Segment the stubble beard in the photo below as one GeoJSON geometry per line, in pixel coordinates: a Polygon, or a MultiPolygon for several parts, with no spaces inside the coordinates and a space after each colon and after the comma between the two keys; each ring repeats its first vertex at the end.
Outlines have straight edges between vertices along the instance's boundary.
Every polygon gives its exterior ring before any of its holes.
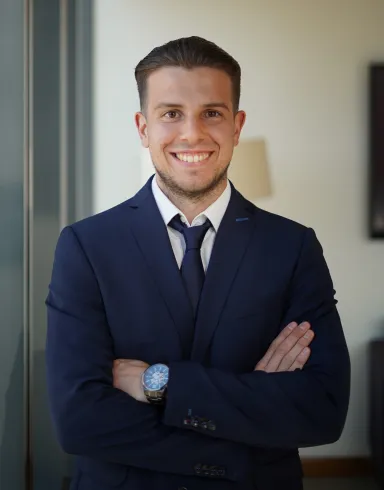
{"type": "Polygon", "coordinates": [[[196,203],[203,201],[213,195],[215,195],[220,186],[227,178],[230,162],[226,167],[213,177],[213,179],[203,187],[200,187],[196,189],[186,189],[177,183],[177,181],[170,175],[158,169],[154,163],[154,166],[157,174],[161,182],[165,188],[166,195],[170,198],[173,196],[180,200],[196,203]]]}

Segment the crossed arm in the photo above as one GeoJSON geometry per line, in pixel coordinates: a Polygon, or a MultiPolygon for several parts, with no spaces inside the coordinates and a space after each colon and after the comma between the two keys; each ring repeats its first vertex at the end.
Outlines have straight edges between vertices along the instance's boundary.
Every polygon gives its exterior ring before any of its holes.
{"type": "MultiPolygon", "coordinates": [[[[308,347],[314,337],[314,333],[310,328],[309,322],[304,322],[299,325],[294,321],[287,325],[273,342],[264,356],[257,364],[254,371],[263,371],[268,373],[296,371],[296,369],[302,369],[310,356],[310,348],[308,347]]],[[[113,385],[133,398],[142,403],[149,403],[145,397],[142,382],[142,376],[144,372],[149,366],[147,363],[138,360],[116,359],[113,364],[113,385]]]]}
{"type": "MultiPolygon", "coordinates": [[[[205,461],[213,465],[227,464],[227,479],[237,480],[246,472],[249,446],[292,447],[330,443],[338,438],[344,424],[349,394],[349,358],[334,302],[330,278],[317,241],[313,236],[307,238],[293,284],[292,298],[298,298],[289,308],[284,322],[309,320],[316,335],[309,361],[297,341],[287,353],[293,351],[294,359],[282,355],[283,345],[277,341],[253,373],[234,375],[186,361],[172,364],[167,404],[164,416],[154,407],[140,402],[126,392],[114,366],[113,348],[96,279],[73,230],[69,227],[62,232],[57,248],[49,295],[47,299],[48,313],[47,357],[49,394],[52,414],[60,442],[67,452],[157,471],[193,475],[195,461],[205,461]],[[183,427],[183,420],[189,408],[216,421],[217,428],[213,439],[183,427]],[[310,276],[312,283],[303,285],[310,276]],[[189,378],[189,388],[183,383],[189,378]]],[[[137,382],[137,377],[130,372],[128,378],[137,382]]],[[[287,337],[292,342],[295,338],[292,332],[287,337]]],[[[286,349],[290,342],[284,341],[286,349]]]]}

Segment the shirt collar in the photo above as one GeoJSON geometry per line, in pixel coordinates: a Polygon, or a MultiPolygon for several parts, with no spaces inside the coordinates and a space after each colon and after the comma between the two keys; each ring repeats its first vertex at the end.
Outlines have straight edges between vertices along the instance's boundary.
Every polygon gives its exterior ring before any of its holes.
{"type": "MultiPolygon", "coordinates": [[[[231,187],[228,180],[227,185],[224,191],[217,200],[213,203],[204,211],[194,218],[192,225],[200,225],[207,219],[209,219],[216,232],[217,232],[229,203],[231,195],[231,187]]],[[[152,181],[152,191],[161,215],[166,225],[168,225],[172,218],[178,214],[181,215],[183,221],[188,224],[188,222],[185,216],[168,198],[159,187],[155,175],[152,181]]]]}

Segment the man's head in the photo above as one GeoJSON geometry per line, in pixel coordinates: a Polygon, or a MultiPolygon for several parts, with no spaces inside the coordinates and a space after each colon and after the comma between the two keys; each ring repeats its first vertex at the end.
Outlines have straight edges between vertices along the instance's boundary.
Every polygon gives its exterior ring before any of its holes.
{"type": "Polygon", "coordinates": [[[234,148],[237,144],[245,119],[245,113],[238,110],[239,105],[241,72],[239,64],[228,54],[213,43],[198,37],[192,37],[175,40],[156,48],[137,65],[135,73],[140,98],[141,112],[136,114],[136,122],[143,146],[149,148],[155,168],[162,184],[175,194],[192,199],[199,199],[219,186],[224,184],[234,148]]]}

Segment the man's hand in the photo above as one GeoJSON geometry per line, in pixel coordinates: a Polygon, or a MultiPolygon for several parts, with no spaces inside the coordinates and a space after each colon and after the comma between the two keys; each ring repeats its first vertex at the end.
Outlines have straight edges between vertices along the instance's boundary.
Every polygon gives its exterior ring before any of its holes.
{"type": "Polygon", "coordinates": [[[255,371],[260,370],[270,373],[274,372],[293,371],[296,369],[302,369],[304,365],[307,361],[310,355],[310,350],[308,346],[314,338],[314,332],[310,329],[310,325],[307,321],[297,326],[297,323],[293,322],[283,329],[279,336],[274,340],[266,353],[256,366],[255,371]]]}
{"type": "MultiPolygon", "coordinates": [[[[314,338],[314,334],[308,322],[304,322],[300,326],[293,322],[283,329],[279,335],[272,343],[270,347],[264,356],[255,367],[255,371],[260,370],[270,373],[274,372],[293,371],[296,369],[302,369],[310,355],[310,350],[308,346],[314,338]]],[[[148,403],[142,385],[142,375],[149,366],[147,363],[137,360],[117,359],[113,365],[113,386],[123,391],[135,399],[140,402],[148,403]]]]}
{"type": "Polygon", "coordinates": [[[113,386],[123,391],[138,401],[145,403],[149,403],[144,393],[142,382],[142,375],[149,365],[144,362],[136,360],[118,359],[114,361],[113,368],[113,386]]]}

